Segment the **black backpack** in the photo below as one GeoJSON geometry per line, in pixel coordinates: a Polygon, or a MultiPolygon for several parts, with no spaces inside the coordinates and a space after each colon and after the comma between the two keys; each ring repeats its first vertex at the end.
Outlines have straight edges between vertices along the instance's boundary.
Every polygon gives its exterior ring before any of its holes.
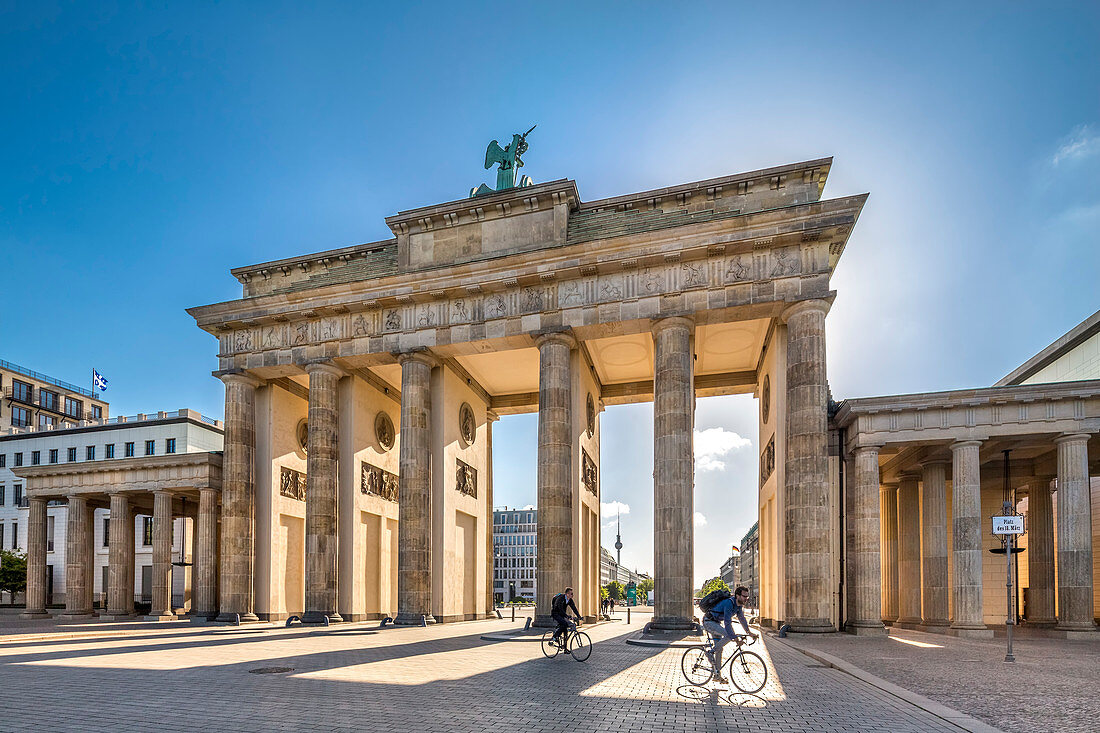
{"type": "Polygon", "coordinates": [[[551,608],[552,614],[556,614],[565,615],[568,601],[564,593],[558,593],[552,600],[552,606],[551,608]]]}
{"type": "Polygon", "coordinates": [[[727,599],[731,598],[731,592],[727,589],[717,589],[709,593],[700,600],[699,605],[700,610],[705,614],[710,613],[717,604],[727,599]]]}

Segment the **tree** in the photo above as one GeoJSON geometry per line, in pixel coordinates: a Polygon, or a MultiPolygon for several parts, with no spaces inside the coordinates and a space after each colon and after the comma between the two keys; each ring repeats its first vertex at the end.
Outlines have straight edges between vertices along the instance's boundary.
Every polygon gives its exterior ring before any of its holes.
{"type": "Polygon", "coordinates": [[[619,601],[623,596],[623,586],[617,581],[611,581],[605,586],[608,593],[609,599],[619,601]]]}
{"type": "Polygon", "coordinates": [[[711,592],[717,590],[724,590],[732,594],[732,591],[726,583],[719,577],[714,577],[706,582],[701,589],[701,596],[704,597],[711,592]]]}
{"type": "Polygon", "coordinates": [[[26,555],[17,553],[13,551],[0,550],[0,591],[6,591],[12,594],[13,604],[15,594],[25,592],[27,576],[26,555]]]}
{"type": "Polygon", "coordinates": [[[600,600],[601,602],[609,598],[609,594],[606,586],[604,587],[600,587],[600,600]]]}
{"type": "Polygon", "coordinates": [[[636,586],[637,596],[639,604],[644,604],[648,602],[648,593],[654,589],[654,581],[649,578],[643,578],[638,581],[636,586]]]}

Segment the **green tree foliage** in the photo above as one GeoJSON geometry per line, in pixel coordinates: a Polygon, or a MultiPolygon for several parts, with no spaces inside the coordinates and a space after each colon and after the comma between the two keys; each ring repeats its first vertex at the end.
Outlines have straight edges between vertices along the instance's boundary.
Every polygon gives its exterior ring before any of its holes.
{"type": "Polygon", "coordinates": [[[609,598],[609,594],[606,586],[600,588],[600,600],[601,602],[609,598]]]}
{"type": "Polygon", "coordinates": [[[732,589],[719,577],[714,577],[706,582],[701,589],[701,596],[704,597],[711,592],[717,590],[724,590],[729,591],[732,595],[732,589]]]}
{"type": "Polygon", "coordinates": [[[654,580],[647,578],[645,578],[638,581],[636,586],[638,602],[642,604],[646,603],[648,598],[648,594],[654,587],[654,580]]]}
{"type": "Polygon", "coordinates": [[[25,592],[26,588],[27,572],[26,555],[6,550],[0,550],[0,591],[6,591],[13,594],[25,592]]]}
{"type": "Polygon", "coordinates": [[[624,591],[623,586],[617,581],[611,581],[605,586],[607,590],[609,599],[618,601],[622,599],[624,591]]]}

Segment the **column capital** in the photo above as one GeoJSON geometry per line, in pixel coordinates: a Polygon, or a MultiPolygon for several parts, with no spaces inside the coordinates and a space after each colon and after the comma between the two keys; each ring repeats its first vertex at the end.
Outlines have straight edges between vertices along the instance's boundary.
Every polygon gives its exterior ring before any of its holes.
{"type": "Polygon", "coordinates": [[[796,302],[785,308],[780,317],[781,322],[786,323],[794,316],[804,312],[810,311],[821,312],[823,316],[828,314],[831,305],[828,301],[821,299],[811,299],[796,302]]]}
{"type": "Polygon", "coordinates": [[[161,488],[157,489],[153,489],[150,493],[154,495],[166,495],[170,497],[175,497],[177,491],[170,489],[166,489],[161,488]]]}
{"type": "Polygon", "coordinates": [[[403,365],[408,362],[416,362],[424,364],[430,368],[434,368],[440,365],[441,361],[429,351],[425,348],[417,348],[417,349],[396,353],[395,354],[399,364],[403,365]]]}
{"type": "Polygon", "coordinates": [[[945,466],[951,463],[951,460],[946,458],[935,458],[933,459],[928,459],[920,462],[919,465],[922,470],[928,467],[940,465],[945,466]]]}
{"type": "Polygon", "coordinates": [[[500,417],[498,413],[494,410],[488,409],[486,412],[486,420],[490,422],[494,422],[499,421],[500,417]]]}
{"type": "Polygon", "coordinates": [[[689,316],[679,315],[653,319],[651,322],[651,333],[655,336],[660,332],[668,328],[677,327],[686,328],[690,331],[694,331],[695,323],[693,318],[689,316]]]}
{"type": "Polygon", "coordinates": [[[898,473],[899,483],[909,481],[920,481],[922,476],[920,471],[912,469],[909,469],[898,473]]]}
{"type": "Polygon", "coordinates": [[[980,448],[983,442],[979,440],[957,440],[950,445],[952,451],[973,447],[980,448]]]}
{"type": "Polygon", "coordinates": [[[855,448],[852,452],[853,456],[870,453],[873,452],[877,456],[882,447],[878,445],[869,445],[865,446],[860,446],[855,448]]]}
{"type": "Polygon", "coordinates": [[[899,486],[899,482],[880,482],[880,493],[896,492],[899,486]]]}
{"type": "Polygon", "coordinates": [[[244,371],[234,371],[216,374],[226,385],[233,384],[242,384],[255,388],[262,385],[262,381],[244,371]]]}
{"type": "Polygon", "coordinates": [[[1069,433],[1058,436],[1053,442],[1057,445],[1065,443],[1087,442],[1092,436],[1087,433],[1077,433],[1067,434],[1069,433]]]}
{"type": "Polygon", "coordinates": [[[533,334],[536,346],[540,348],[545,344],[554,343],[559,343],[566,346],[571,349],[576,348],[577,342],[570,330],[561,330],[559,331],[549,331],[533,334]]]}
{"type": "Polygon", "coordinates": [[[316,373],[329,374],[333,375],[338,379],[344,377],[349,376],[349,373],[340,367],[329,361],[319,361],[306,362],[302,367],[311,377],[316,373]]]}

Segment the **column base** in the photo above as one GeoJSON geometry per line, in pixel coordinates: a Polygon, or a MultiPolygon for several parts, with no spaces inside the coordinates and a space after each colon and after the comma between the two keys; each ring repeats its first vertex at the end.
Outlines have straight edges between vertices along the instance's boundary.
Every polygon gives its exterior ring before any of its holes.
{"type": "Polygon", "coordinates": [[[31,611],[25,611],[18,616],[23,619],[38,619],[51,617],[50,613],[44,610],[35,610],[31,611]]]}
{"type": "Polygon", "coordinates": [[[110,612],[100,615],[99,618],[104,621],[124,621],[133,619],[136,615],[132,612],[110,612]]]}
{"type": "Polygon", "coordinates": [[[992,639],[994,636],[994,630],[983,625],[977,625],[957,626],[953,625],[947,629],[946,633],[959,638],[986,639],[992,639]]]}
{"type": "Polygon", "coordinates": [[[1055,626],[1055,630],[1061,632],[1084,632],[1089,633],[1094,632],[1098,629],[1093,621],[1079,622],[1059,623],[1055,626]]]}
{"type": "Polygon", "coordinates": [[[179,619],[176,615],[168,613],[161,614],[153,614],[144,616],[143,620],[147,622],[156,622],[175,621],[179,619]]]}
{"type": "Polygon", "coordinates": [[[1054,617],[1048,618],[1026,619],[1022,625],[1035,628],[1054,628],[1058,622],[1054,617]]]}
{"type": "Polygon", "coordinates": [[[833,633],[837,631],[836,627],[831,621],[824,619],[788,619],[785,623],[790,626],[789,631],[795,633],[833,633]]]}
{"type": "Polygon", "coordinates": [[[66,612],[61,614],[57,617],[59,621],[63,621],[84,620],[96,617],[98,615],[94,612],[89,611],[85,612],[66,612]]]}
{"type": "Polygon", "coordinates": [[[343,622],[345,620],[336,612],[329,613],[321,611],[307,611],[302,614],[301,621],[303,625],[323,625],[343,622]]]}
{"type": "Polygon", "coordinates": [[[260,620],[257,615],[251,612],[237,614],[237,613],[222,612],[217,615],[215,621],[223,623],[236,623],[238,616],[241,623],[250,622],[257,622],[260,620]]]}
{"type": "Polygon", "coordinates": [[[883,636],[887,635],[886,627],[881,624],[848,624],[844,630],[848,633],[857,636],[883,636]]]}
{"type": "Polygon", "coordinates": [[[533,619],[531,624],[533,627],[544,628],[557,628],[557,623],[550,615],[544,614],[536,614],[533,619]]]}
{"type": "Polygon", "coordinates": [[[401,626],[412,626],[431,625],[436,623],[435,617],[430,614],[424,614],[424,615],[402,612],[397,615],[394,621],[394,625],[401,626]]]}
{"type": "Polygon", "coordinates": [[[650,625],[651,629],[659,631],[690,631],[695,629],[697,624],[694,618],[688,618],[676,616],[664,616],[662,617],[654,617],[650,625]]]}

